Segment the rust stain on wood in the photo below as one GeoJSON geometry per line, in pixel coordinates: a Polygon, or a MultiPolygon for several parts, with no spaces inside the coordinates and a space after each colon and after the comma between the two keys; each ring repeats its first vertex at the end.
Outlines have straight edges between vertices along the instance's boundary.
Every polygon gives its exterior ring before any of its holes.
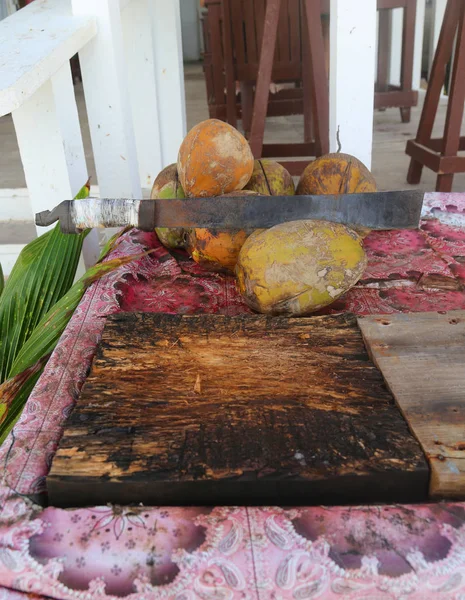
{"type": "Polygon", "coordinates": [[[293,319],[252,316],[228,317],[211,315],[183,316],[126,313],[109,317],[93,367],[76,407],[68,421],[48,479],[50,502],[62,506],[108,502],[202,503],[328,503],[393,500],[398,501],[419,500],[426,495],[429,472],[419,445],[410,432],[366,351],[355,318],[347,315],[293,319]]]}

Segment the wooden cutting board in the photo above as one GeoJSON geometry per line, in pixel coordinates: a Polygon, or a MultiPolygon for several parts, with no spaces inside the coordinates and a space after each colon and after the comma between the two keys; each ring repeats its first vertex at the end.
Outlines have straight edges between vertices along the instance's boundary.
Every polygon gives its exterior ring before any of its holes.
{"type": "Polygon", "coordinates": [[[465,498],[465,311],[451,311],[444,313],[395,314],[384,317],[367,317],[359,320],[362,332],[374,361],[380,369],[402,412],[422,446],[431,467],[430,496],[436,498],[465,498]]]}
{"type": "Polygon", "coordinates": [[[430,472],[423,454],[366,351],[356,319],[350,315],[292,319],[257,316],[179,316],[126,313],[109,317],[93,367],[67,425],[47,479],[50,504],[57,506],[77,506],[107,503],[184,504],[336,504],[358,502],[401,502],[425,500],[430,472]]]}

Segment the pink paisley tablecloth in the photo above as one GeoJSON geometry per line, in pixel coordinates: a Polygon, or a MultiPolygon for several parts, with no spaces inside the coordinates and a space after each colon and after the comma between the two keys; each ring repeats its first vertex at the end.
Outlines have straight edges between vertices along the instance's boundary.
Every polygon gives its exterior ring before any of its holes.
{"type": "MultiPolygon", "coordinates": [[[[62,432],[63,423],[72,409],[92,361],[107,315],[120,311],[135,310],[190,314],[206,312],[234,315],[248,310],[237,294],[233,280],[207,273],[181,255],[175,257],[161,247],[155,235],[133,231],[124,236],[112,256],[140,253],[141,248],[156,248],[155,252],[111,274],[87,291],[35,388],[15,429],[0,449],[0,459],[3,469],[0,490],[0,600],[33,598],[94,599],[259,600],[349,599],[354,600],[465,600],[465,503],[438,503],[413,506],[303,507],[293,509],[236,507],[183,508],[102,506],[75,510],[43,508],[34,502],[46,498],[45,478],[62,432]]],[[[446,194],[430,194],[428,201],[431,211],[439,220],[425,220],[420,231],[373,233],[364,240],[370,260],[362,281],[325,312],[349,311],[362,314],[465,309],[465,194],[458,199],[446,194]]]]}

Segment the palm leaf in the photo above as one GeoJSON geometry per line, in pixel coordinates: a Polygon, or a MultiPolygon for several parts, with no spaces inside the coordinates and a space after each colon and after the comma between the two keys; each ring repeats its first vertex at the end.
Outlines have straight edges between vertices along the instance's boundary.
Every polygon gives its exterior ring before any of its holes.
{"type": "Polygon", "coordinates": [[[80,302],[85,291],[90,285],[108,273],[132,261],[142,257],[148,253],[144,252],[136,255],[132,255],[98,263],[89,269],[73,286],[50,310],[41,320],[30,337],[20,350],[12,366],[10,373],[11,377],[16,376],[33,365],[44,356],[52,352],[71,317],[80,302]]]}
{"type": "MultiPolygon", "coordinates": [[[[108,273],[151,252],[151,251],[138,254],[114,259],[98,263],[89,269],[59,301],[44,316],[18,354],[11,369],[10,379],[0,385],[0,444],[2,443],[20,415],[29,395],[43,370],[43,366],[36,370],[37,365],[45,365],[46,358],[52,352],[80,301],[86,289],[93,283],[108,273]]],[[[119,232],[108,241],[102,252],[100,260],[113,248],[118,239],[126,230],[119,232]]]]}
{"type": "MultiPolygon", "coordinates": [[[[0,383],[11,377],[10,371],[15,358],[42,318],[50,309],[69,289],[73,283],[81,252],[83,241],[88,231],[78,235],[62,234],[58,224],[54,229],[35,239],[22,250],[5,285],[0,301],[0,383]]],[[[83,198],[89,194],[90,187],[88,181],[75,198],[83,198]]]]}
{"type": "Polygon", "coordinates": [[[5,285],[4,276],[1,264],[0,265],[0,296],[1,296],[5,285]]]}

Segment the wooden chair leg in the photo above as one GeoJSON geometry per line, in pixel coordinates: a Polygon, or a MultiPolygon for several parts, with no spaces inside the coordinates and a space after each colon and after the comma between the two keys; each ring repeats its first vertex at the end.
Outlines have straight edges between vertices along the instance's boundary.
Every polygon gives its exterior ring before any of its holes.
{"type": "MultiPolygon", "coordinates": [[[[431,138],[432,131],[435,117],[439,103],[442,88],[444,84],[447,64],[451,56],[457,23],[460,12],[460,5],[463,0],[449,0],[447,5],[435,55],[433,62],[430,79],[427,90],[420,120],[417,132],[416,140],[419,144],[426,145],[431,138]]],[[[412,158],[410,162],[407,178],[408,184],[419,184],[423,167],[422,163],[412,158]]]]}
{"type": "Polygon", "coordinates": [[[255,92],[249,142],[253,154],[255,158],[260,158],[262,153],[265,124],[269,98],[273,61],[276,44],[277,33],[279,16],[280,12],[281,0],[268,0],[266,8],[264,27],[264,31],[261,48],[259,63],[259,68],[255,92]]]}
{"type": "Polygon", "coordinates": [[[325,57],[325,69],[329,77],[330,63],[329,65],[330,55],[330,22],[329,15],[321,15],[322,28],[323,34],[323,38],[325,57]]]}
{"type": "Polygon", "coordinates": [[[435,190],[438,192],[451,192],[453,183],[453,174],[438,174],[436,180],[436,185],[435,190]]]}
{"type": "Polygon", "coordinates": [[[381,92],[387,92],[389,83],[389,69],[390,59],[391,37],[391,10],[384,9],[379,11],[379,24],[378,47],[377,74],[376,91],[381,92]]]}
{"type": "Polygon", "coordinates": [[[243,129],[247,138],[249,137],[250,133],[252,117],[253,105],[253,84],[250,82],[241,82],[241,97],[242,119],[242,123],[243,129]]]}
{"type": "Polygon", "coordinates": [[[236,84],[234,72],[234,65],[232,41],[232,33],[229,27],[225,27],[229,20],[226,15],[230,14],[230,0],[223,0],[222,4],[223,18],[222,20],[223,26],[224,61],[226,78],[226,100],[227,122],[235,128],[237,125],[236,102],[236,84]]]}
{"type": "MultiPolygon", "coordinates": [[[[465,95],[465,5],[462,5],[458,28],[456,52],[454,60],[451,87],[447,110],[446,121],[444,132],[442,156],[448,157],[457,156],[460,144],[460,131],[464,113],[465,95]]],[[[439,174],[437,180],[436,191],[449,192],[452,190],[453,178],[453,174],[439,174]]]]}
{"type": "MultiPolygon", "coordinates": [[[[224,67],[224,57],[222,53],[216,51],[211,53],[211,68],[213,92],[213,106],[210,104],[210,118],[216,117],[218,107],[226,103],[225,90],[225,79],[223,71],[224,67]]],[[[220,16],[222,8],[218,5],[213,4],[208,7],[207,19],[208,17],[208,28],[211,38],[211,48],[222,48],[220,24],[220,16]]]]}
{"type": "Polygon", "coordinates": [[[409,123],[411,119],[411,108],[409,107],[400,107],[400,109],[401,119],[402,123],[409,123]]]}
{"type": "MultiPolygon", "coordinates": [[[[412,90],[414,51],[414,45],[415,43],[414,36],[416,16],[416,10],[417,0],[409,0],[404,10],[403,27],[402,55],[401,74],[401,90],[408,93],[412,90]]],[[[402,122],[410,122],[411,114],[410,108],[402,107],[400,110],[402,122]]]]}
{"type": "Polygon", "coordinates": [[[320,155],[329,153],[329,84],[325,66],[325,54],[320,12],[321,13],[320,3],[312,0],[304,0],[304,23],[308,32],[309,46],[309,56],[311,67],[311,85],[316,147],[320,155]]]}
{"type": "MultiPolygon", "coordinates": [[[[301,27],[302,51],[302,63],[303,71],[302,75],[303,95],[304,138],[304,141],[308,143],[313,141],[315,136],[314,125],[314,119],[315,117],[312,105],[312,79],[310,55],[309,40],[307,28],[302,23],[301,27]]],[[[318,148],[318,140],[315,146],[317,146],[316,151],[317,154],[321,153],[321,149],[318,148]]]]}

